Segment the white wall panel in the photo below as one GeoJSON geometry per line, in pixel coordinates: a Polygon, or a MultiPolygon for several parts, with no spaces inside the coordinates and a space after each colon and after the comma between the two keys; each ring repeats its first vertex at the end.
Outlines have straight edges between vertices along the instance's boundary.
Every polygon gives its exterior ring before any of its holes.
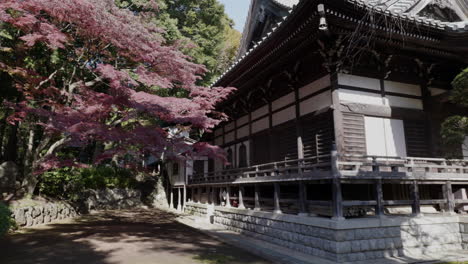
{"type": "Polygon", "coordinates": [[[330,75],[327,75],[323,77],[299,89],[299,97],[302,98],[306,96],[314,93],[322,89],[330,86],[331,84],[330,75]]]}
{"type": "Polygon", "coordinates": [[[244,115],[246,116],[243,116],[237,120],[237,126],[239,127],[243,125],[248,123],[249,118],[248,115],[244,115]]]}
{"type": "Polygon", "coordinates": [[[215,136],[219,136],[223,134],[223,129],[222,128],[218,128],[214,130],[214,134],[215,136]]]}
{"type": "Polygon", "coordinates": [[[235,125],[234,121],[231,122],[225,125],[225,130],[226,132],[234,129],[235,125]]]}
{"type": "Polygon", "coordinates": [[[366,140],[367,154],[376,156],[403,157],[407,157],[406,148],[406,144],[404,131],[403,120],[373,117],[365,116],[365,128],[366,140]]]}
{"type": "Polygon", "coordinates": [[[242,127],[237,130],[237,137],[238,139],[241,138],[245,137],[249,135],[249,127],[250,126],[246,125],[242,127]]]}
{"type": "Polygon", "coordinates": [[[223,137],[217,137],[219,138],[215,138],[214,143],[215,145],[219,146],[223,145],[223,137]]]}
{"type": "Polygon", "coordinates": [[[405,94],[419,96],[421,96],[421,87],[418,85],[404,83],[389,81],[384,81],[384,85],[386,93],[387,92],[391,92],[405,94]]]}
{"type": "Polygon", "coordinates": [[[384,105],[384,101],[380,94],[370,93],[369,92],[357,91],[351,90],[339,89],[338,94],[339,92],[339,97],[340,101],[366,104],[377,105],[384,105]]]}
{"type": "Polygon", "coordinates": [[[269,128],[269,121],[268,117],[266,117],[254,122],[253,121],[252,128],[252,133],[256,133],[258,132],[266,129],[269,128]]]}
{"type": "Polygon", "coordinates": [[[266,105],[252,112],[252,120],[256,119],[267,114],[268,114],[268,105],[266,105]]]}
{"type": "Polygon", "coordinates": [[[396,107],[407,108],[423,110],[423,104],[421,99],[407,98],[396,96],[391,96],[387,95],[386,98],[388,101],[388,105],[392,107],[396,107]]]}
{"type": "Polygon", "coordinates": [[[380,80],[378,79],[359,76],[346,74],[338,74],[338,84],[343,85],[357,87],[371,89],[376,90],[380,90],[380,80]]]}
{"type": "Polygon", "coordinates": [[[294,119],[296,116],[295,106],[292,106],[283,110],[273,114],[272,119],[273,126],[275,126],[281,124],[290,120],[294,119]]]}
{"type": "Polygon", "coordinates": [[[226,144],[235,140],[235,135],[234,130],[233,132],[227,133],[225,136],[225,142],[226,144]]]}
{"type": "Polygon", "coordinates": [[[294,93],[290,93],[285,96],[281,97],[278,99],[272,102],[272,109],[273,111],[281,108],[285,106],[294,102],[295,101],[295,97],[294,93]]]}
{"type": "Polygon", "coordinates": [[[300,103],[300,113],[302,116],[313,112],[322,109],[331,105],[332,104],[331,97],[331,91],[326,91],[322,93],[308,99],[300,103]]]}
{"type": "Polygon", "coordinates": [[[447,91],[447,90],[434,87],[429,87],[429,90],[431,94],[431,96],[436,96],[442,94],[449,91],[447,91]]]}

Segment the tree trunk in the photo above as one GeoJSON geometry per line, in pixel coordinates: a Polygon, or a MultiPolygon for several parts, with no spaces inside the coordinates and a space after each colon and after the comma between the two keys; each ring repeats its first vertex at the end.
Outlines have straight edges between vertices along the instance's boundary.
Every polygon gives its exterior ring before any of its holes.
{"type": "Polygon", "coordinates": [[[30,128],[29,130],[29,134],[24,156],[23,171],[24,178],[23,179],[22,185],[28,194],[33,194],[34,191],[38,181],[36,176],[34,175],[33,174],[33,169],[32,165],[33,161],[33,153],[35,133],[35,129],[34,128],[30,128]]]}
{"type": "Polygon", "coordinates": [[[5,131],[7,125],[6,124],[6,117],[0,120],[0,162],[4,161],[3,160],[3,146],[5,131]]]}

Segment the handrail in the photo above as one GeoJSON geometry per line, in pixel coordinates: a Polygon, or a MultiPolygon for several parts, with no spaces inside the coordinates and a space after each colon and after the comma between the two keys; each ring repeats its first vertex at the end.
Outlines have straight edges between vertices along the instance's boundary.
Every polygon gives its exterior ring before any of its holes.
{"type": "Polygon", "coordinates": [[[328,154],[326,155],[319,155],[302,159],[286,160],[279,161],[262,164],[259,164],[247,167],[241,168],[235,168],[215,171],[206,173],[202,173],[191,175],[191,180],[203,179],[215,177],[220,177],[225,175],[229,175],[237,174],[241,175],[266,173],[274,171],[282,171],[288,169],[295,169],[306,168],[310,167],[311,161],[314,162],[313,165],[326,165],[330,161],[322,162],[318,162],[320,159],[332,157],[328,154]]]}

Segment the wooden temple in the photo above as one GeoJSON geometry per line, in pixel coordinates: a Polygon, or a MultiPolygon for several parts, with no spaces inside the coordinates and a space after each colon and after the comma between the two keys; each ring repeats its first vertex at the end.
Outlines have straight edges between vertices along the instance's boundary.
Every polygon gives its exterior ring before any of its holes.
{"type": "Polygon", "coordinates": [[[228,114],[230,120],[220,125],[206,139],[226,150],[229,164],[206,158],[170,165],[168,172],[177,182],[171,190],[171,204],[180,208],[188,201],[277,213],[330,217],[334,219],[405,214],[412,215],[447,213],[463,213],[468,203],[468,158],[468,148],[449,149],[442,144],[440,133],[441,123],[449,116],[455,114],[467,114],[468,110],[452,104],[449,99],[452,79],[468,64],[468,2],[461,0],[441,1],[307,0],[254,0],[251,5],[238,59],[213,85],[234,87],[238,89],[229,99],[219,105],[218,109],[228,114]],[[458,159],[446,159],[448,151],[458,159]]]}

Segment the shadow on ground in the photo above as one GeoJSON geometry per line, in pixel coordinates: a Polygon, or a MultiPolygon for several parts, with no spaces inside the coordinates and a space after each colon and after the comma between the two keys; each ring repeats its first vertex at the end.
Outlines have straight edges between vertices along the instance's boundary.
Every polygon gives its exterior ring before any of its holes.
{"type": "Polygon", "coordinates": [[[92,264],[96,263],[113,264],[154,264],[162,263],[179,264],[195,263],[216,264],[265,264],[269,262],[244,251],[220,242],[175,221],[176,215],[158,210],[134,210],[130,211],[109,211],[81,217],[73,221],[24,230],[20,233],[14,234],[0,240],[0,264],[24,264],[81,263],[92,264]]]}

